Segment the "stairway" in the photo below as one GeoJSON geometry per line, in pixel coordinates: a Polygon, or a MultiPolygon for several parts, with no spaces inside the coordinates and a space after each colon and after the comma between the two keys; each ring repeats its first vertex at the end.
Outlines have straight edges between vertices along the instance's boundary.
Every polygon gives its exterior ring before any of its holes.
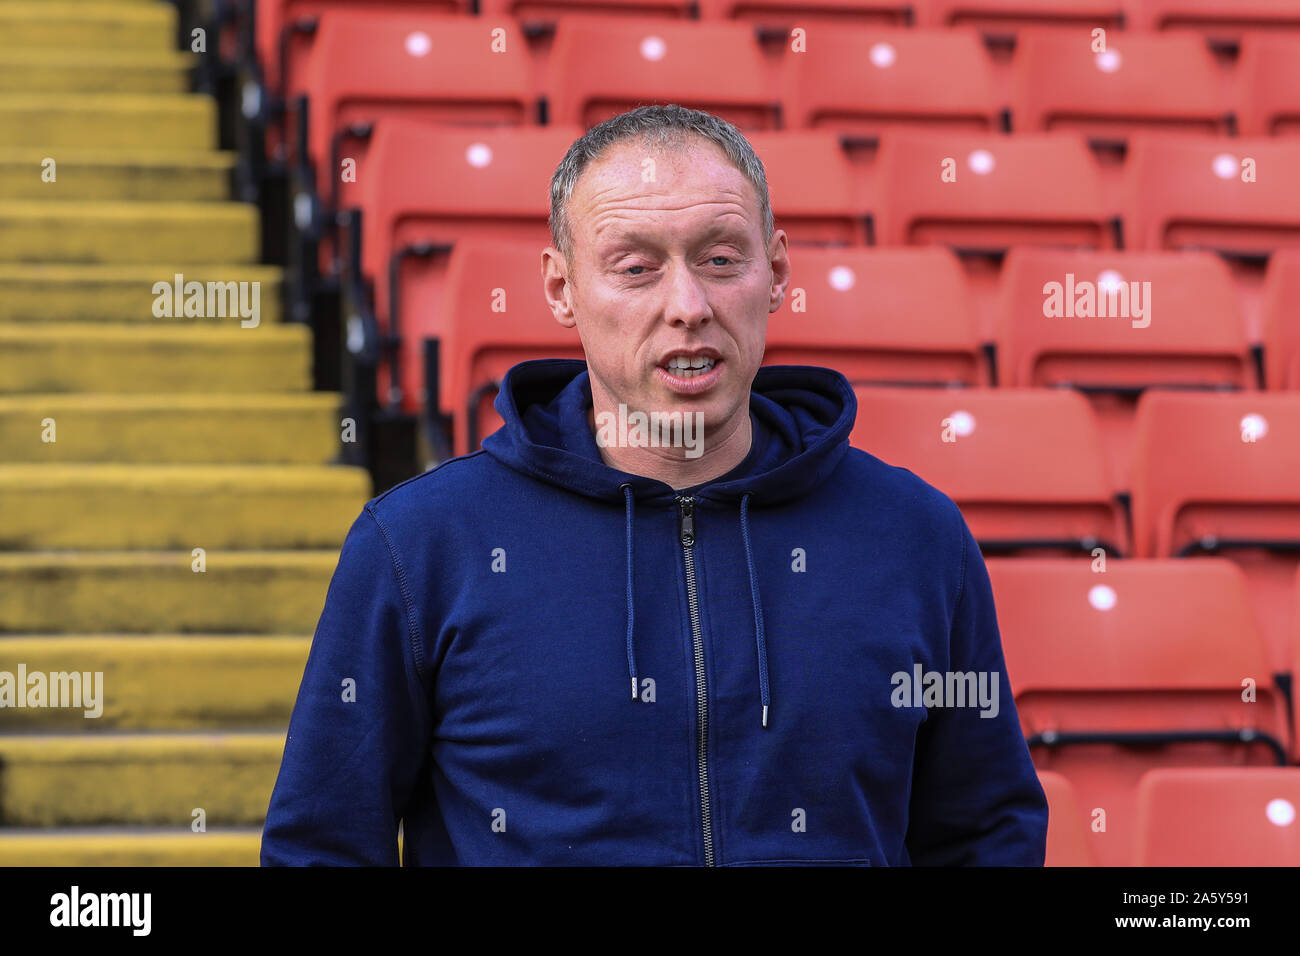
{"type": "Polygon", "coordinates": [[[0,707],[0,865],[256,865],[263,822],[312,632],[346,531],[372,491],[365,471],[336,465],[342,432],[339,396],[311,391],[311,341],[308,329],[279,321],[280,270],[259,264],[257,209],[228,200],[232,156],[216,150],[217,109],[212,99],[186,92],[192,54],[175,51],[176,12],[161,0],[0,0],[0,675],[102,672],[102,715],[87,718],[84,707],[0,707]]]}

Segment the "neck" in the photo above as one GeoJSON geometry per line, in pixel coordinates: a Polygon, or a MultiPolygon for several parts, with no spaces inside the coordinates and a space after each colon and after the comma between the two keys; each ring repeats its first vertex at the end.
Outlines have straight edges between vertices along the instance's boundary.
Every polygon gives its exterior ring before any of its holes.
{"type": "MultiPolygon", "coordinates": [[[[594,404],[588,415],[589,424],[598,438],[597,442],[603,463],[620,471],[661,481],[676,490],[708,482],[730,471],[742,462],[749,453],[752,442],[752,427],[747,405],[723,425],[694,436],[699,455],[688,457],[689,447],[670,446],[665,440],[659,447],[643,447],[623,440],[622,434],[617,441],[600,441],[601,430],[596,423],[618,423],[618,408],[597,408],[594,404]]],[[[684,418],[694,413],[682,413],[684,418]]]]}

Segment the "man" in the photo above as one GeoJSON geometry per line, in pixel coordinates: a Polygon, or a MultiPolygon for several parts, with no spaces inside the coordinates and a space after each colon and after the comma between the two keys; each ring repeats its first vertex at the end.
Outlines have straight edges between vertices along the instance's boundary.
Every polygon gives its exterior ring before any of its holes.
{"type": "Polygon", "coordinates": [[[587,361],[525,361],[506,374],[496,406],[505,423],[476,453],[448,462],[371,500],[349,533],[310,652],[263,838],[263,864],[396,864],[399,823],[405,864],[993,864],[1042,865],[1047,811],[1010,696],[988,577],[978,548],[953,502],[915,476],[848,447],[855,393],[838,372],[799,366],[761,369],[767,315],[781,306],[790,278],[786,235],[773,225],[763,167],[736,128],[710,115],[673,106],[639,108],[595,127],[572,146],[552,180],[552,246],[541,253],[544,291],[557,322],[578,329],[587,361]],[[649,440],[640,414],[659,422],[676,447],[649,440]]]}

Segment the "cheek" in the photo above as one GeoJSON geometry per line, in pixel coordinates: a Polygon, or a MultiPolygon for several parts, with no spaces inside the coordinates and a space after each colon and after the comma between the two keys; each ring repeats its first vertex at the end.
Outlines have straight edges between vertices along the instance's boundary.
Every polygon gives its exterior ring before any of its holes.
{"type": "Polygon", "coordinates": [[[574,301],[578,316],[577,329],[589,365],[609,387],[622,390],[629,386],[639,386],[644,380],[647,351],[643,347],[654,327],[654,320],[644,321],[630,306],[630,300],[625,294],[601,291],[574,301]]]}

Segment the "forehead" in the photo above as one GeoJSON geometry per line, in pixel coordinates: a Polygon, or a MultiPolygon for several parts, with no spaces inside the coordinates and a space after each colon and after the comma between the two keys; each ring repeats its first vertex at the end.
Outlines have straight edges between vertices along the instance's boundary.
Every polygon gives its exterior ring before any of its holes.
{"type": "Polygon", "coordinates": [[[660,145],[642,141],[626,141],[611,146],[586,168],[576,184],[569,207],[574,234],[598,240],[634,223],[638,227],[652,223],[683,225],[733,217],[757,228],[759,223],[758,195],[753,185],[716,144],[698,136],[687,136],[676,144],[660,145]]]}

